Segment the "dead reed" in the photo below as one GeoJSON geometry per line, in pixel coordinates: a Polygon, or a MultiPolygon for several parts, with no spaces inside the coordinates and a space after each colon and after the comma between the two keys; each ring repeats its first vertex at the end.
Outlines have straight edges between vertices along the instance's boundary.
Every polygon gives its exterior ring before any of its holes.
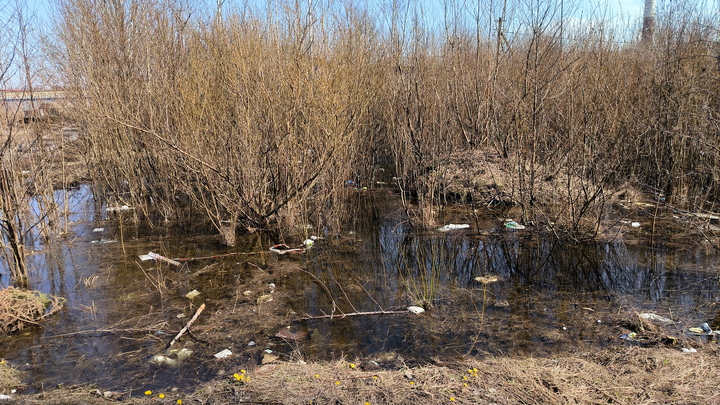
{"type": "MultiPolygon", "coordinates": [[[[197,17],[183,0],[96,2],[85,0],[65,0],[58,33],[64,52],[58,62],[75,97],[76,117],[87,133],[86,154],[95,181],[115,197],[147,214],[156,208],[167,217],[188,211],[212,222],[228,244],[233,244],[237,230],[272,227],[287,229],[306,224],[335,227],[350,215],[343,186],[349,179],[369,187],[378,167],[391,169],[417,223],[432,226],[438,208],[454,198],[448,191],[448,165],[456,155],[480,150],[501,159],[503,193],[521,209],[523,221],[547,225],[557,236],[577,240],[595,236],[603,219],[612,213],[613,192],[629,185],[673,204],[712,211],[718,196],[717,89],[717,25],[701,7],[686,2],[658,12],[654,43],[627,41],[632,36],[599,16],[580,26],[559,21],[561,2],[509,2],[503,10],[466,7],[447,1],[442,28],[429,23],[418,4],[400,5],[383,12],[355,3],[285,1],[270,9],[219,10],[210,17],[197,17]]],[[[467,174],[487,162],[467,162],[467,174]]]]}

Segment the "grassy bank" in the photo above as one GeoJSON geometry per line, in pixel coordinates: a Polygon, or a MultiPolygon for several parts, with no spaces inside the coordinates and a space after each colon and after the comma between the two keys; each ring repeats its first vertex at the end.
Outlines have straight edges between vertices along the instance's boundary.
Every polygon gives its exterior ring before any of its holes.
{"type": "Polygon", "coordinates": [[[362,365],[344,361],[306,364],[288,363],[271,364],[237,372],[206,385],[192,393],[138,391],[132,396],[116,392],[103,392],[94,387],[61,388],[34,395],[13,395],[13,404],[107,403],[110,398],[116,403],[135,404],[187,404],[252,403],[277,404],[318,404],[341,403],[357,404],[462,403],[530,404],[536,403],[572,404],[616,403],[620,404],[681,403],[711,403],[720,395],[718,373],[714,359],[717,354],[712,350],[689,354],[665,348],[616,347],[591,353],[577,353],[569,357],[511,359],[499,358],[389,370],[365,371],[362,365]]]}

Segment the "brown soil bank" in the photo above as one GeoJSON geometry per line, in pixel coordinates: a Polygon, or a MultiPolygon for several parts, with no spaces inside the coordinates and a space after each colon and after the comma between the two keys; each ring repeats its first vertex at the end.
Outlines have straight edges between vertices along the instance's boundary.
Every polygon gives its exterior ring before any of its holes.
{"type": "Polygon", "coordinates": [[[683,353],[677,350],[666,348],[616,347],[594,352],[583,353],[566,357],[521,359],[496,357],[480,361],[468,361],[386,371],[365,370],[367,365],[339,361],[334,363],[286,363],[270,364],[250,370],[238,370],[236,375],[210,383],[191,394],[152,392],[140,397],[128,398],[120,393],[103,393],[92,387],[61,388],[30,396],[14,396],[13,403],[31,404],[46,403],[102,403],[153,404],[172,403],[196,404],[235,403],[288,404],[367,404],[456,403],[493,404],[659,404],[715,403],[720,400],[720,376],[715,349],[706,348],[695,353],[683,353]]]}

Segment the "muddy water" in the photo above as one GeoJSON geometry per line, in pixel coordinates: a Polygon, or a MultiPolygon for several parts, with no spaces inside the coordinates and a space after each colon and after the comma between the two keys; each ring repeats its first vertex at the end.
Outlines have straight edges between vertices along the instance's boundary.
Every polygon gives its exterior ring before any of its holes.
{"type": "MultiPolygon", "coordinates": [[[[66,238],[47,243],[31,234],[27,242],[35,251],[29,256],[31,288],[67,298],[67,308],[44,325],[0,338],[0,356],[27,373],[30,392],[62,384],[96,384],[105,389],[141,392],[145,389],[188,389],[223,372],[212,355],[215,346],[198,352],[180,369],[166,370],[147,363],[152,354],[160,352],[197,308],[182,295],[195,288],[203,292],[211,311],[238,300],[235,287],[247,279],[247,260],[260,270],[290,264],[302,270],[277,280],[276,290],[292,298],[286,302],[289,326],[308,333],[309,338],[297,343],[271,339],[271,332],[253,349],[260,354],[238,357],[237,362],[259,361],[263,348],[302,359],[371,358],[390,366],[495,354],[534,355],[581,351],[618,343],[618,314],[651,311],[676,320],[675,332],[715,319],[720,298],[717,252],[699,239],[675,240],[669,231],[651,238],[644,229],[630,229],[612,242],[576,245],[535,237],[529,232],[509,230],[493,216],[450,214],[439,223],[470,223],[470,229],[449,232],[419,231],[410,228],[394,197],[383,192],[359,194],[348,230],[335,234],[326,229],[309,230],[321,239],[303,256],[279,256],[265,252],[273,243],[292,242],[275,235],[248,235],[233,249],[223,248],[206,228],[134,227],[127,220],[133,211],[110,212],[94,201],[88,187],[69,191],[70,214],[66,238]],[[264,252],[187,262],[181,269],[161,268],[137,258],[153,250],[178,259],[230,253],[264,252]],[[419,303],[429,309],[424,315],[398,314],[350,316],[332,320],[317,318],[323,315],[400,310],[419,303]],[[483,284],[475,279],[484,275],[499,280],[483,284]]],[[[235,351],[248,350],[248,339],[240,333],[216,347],[233,346],[235,351]]],[[[3,260],[0,282],[6,287],[9,275],[3,260]]]]}

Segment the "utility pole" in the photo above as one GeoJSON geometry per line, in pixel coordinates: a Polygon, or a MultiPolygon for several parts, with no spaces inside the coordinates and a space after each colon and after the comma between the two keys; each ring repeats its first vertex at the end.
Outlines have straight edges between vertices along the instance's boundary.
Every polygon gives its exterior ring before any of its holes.
{"type": "Polygon", "coordinates": [[[644,14],[643,17],[642,40],[643,43],[652,43],[655,25],[655,8],[656,0],[645,0],[644,14]]]}

